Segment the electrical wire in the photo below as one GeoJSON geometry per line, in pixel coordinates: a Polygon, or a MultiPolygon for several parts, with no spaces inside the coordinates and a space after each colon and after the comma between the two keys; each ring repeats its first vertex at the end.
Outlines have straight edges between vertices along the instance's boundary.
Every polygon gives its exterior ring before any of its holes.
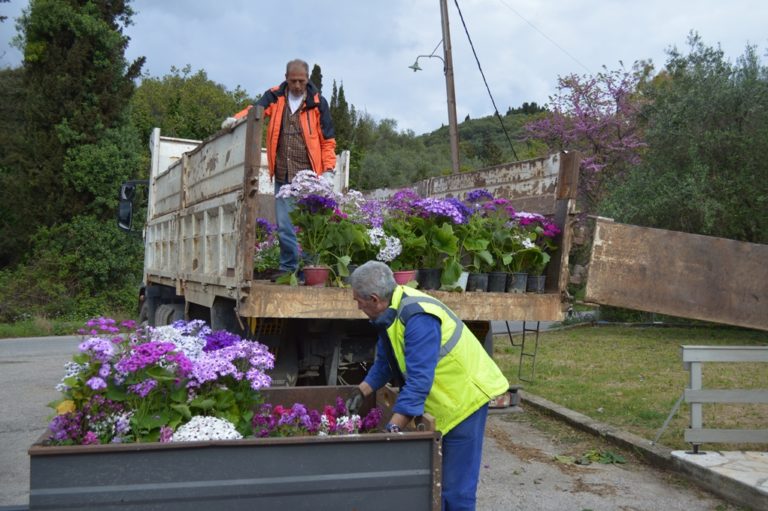
{"type": "Polygon", "coordinates": [[[591,74],[591,70],[546,34],[538,28],[504,0],[499,0],[500,3],[509,9],[522,20],[532,28],[576,63],[587,71],[587,72],[591,74]]]}
{"type": "Polygon", "coordinates": [[[516,161],[520,160],[519,159],[512,142],[501,117],[483,71],[467,27],[457,0],[453,0],[457,9],[466,35],[476,61],[477,65],[494,108],[495,114],[500,123],[513,154],[516,161]]]}

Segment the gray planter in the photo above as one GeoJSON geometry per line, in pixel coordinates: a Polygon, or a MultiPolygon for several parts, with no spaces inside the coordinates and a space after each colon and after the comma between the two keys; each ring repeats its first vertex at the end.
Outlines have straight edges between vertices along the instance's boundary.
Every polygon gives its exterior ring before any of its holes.
{"type": "MultiPolygon", "coordinates": [[[[408,432],[403,434],[376,433],[342,437],[295,437],[163,444],[159,443],[45,447],[41,439],[30,448],[30,509],[167,510],[212,510],[290,509],[295,510],[343,509],[390,510],[394,507],[400,509],[440,509],[441,456],[439,432],[408,432]]],[[[306,387],[300,388],[270,389],[265,401],[288,406],[299,400],[311,407],[333,403],[334,397],[350,395],[352,387],[306,387]],[[326,400],[318,395],[328,391],[326,400]]]]}

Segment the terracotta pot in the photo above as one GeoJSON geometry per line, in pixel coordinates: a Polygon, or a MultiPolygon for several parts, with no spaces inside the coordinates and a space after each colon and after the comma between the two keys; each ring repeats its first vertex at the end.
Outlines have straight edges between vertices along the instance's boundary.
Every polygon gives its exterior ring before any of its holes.
{"type": "Polygon", "coordinates": [[[396,283],[401,285],[406,284],[411,281],[416,280],[416,270],[401,270],[399,271],[394,271],[393,274],[396,283]]]}
{"type": "Polygon", "coordinates": [[[308,266],[303,269],[305,285],[308,286],[321,287],[325,287],[329,274],[330,270],[328,267],[314,266],[308,266]]]}

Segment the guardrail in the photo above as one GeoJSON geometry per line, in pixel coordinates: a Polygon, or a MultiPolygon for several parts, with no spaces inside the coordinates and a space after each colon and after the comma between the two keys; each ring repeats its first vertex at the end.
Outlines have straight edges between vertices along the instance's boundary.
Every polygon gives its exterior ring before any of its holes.
{"type": "Polygon", "coordinates": [[[757,430],[737,429],[711,429],[703,427],[702,405],[711,403],[750,404],[768,404],[768,389],[751,390],[739,389],[702,389],[702,363],[723,362],[768,362],[768,347],[740,346],[681,346],[683,364],[690,375],[689,384],[684,393],[684,401],[690,404],[691,419],[689,429],[685,429],[684,440],[692,444],[694,453],[698,453],[699,446],[703,443],[768,443],[768,429],[757,430]]]}

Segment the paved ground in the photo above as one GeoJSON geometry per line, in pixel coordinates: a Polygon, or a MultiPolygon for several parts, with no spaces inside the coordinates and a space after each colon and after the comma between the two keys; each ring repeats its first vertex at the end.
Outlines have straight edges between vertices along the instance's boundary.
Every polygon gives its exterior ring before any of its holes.
{"type": "MultiPolygon", "coordinates": [[[[584,467],[555,461],[555,455],[579,457],[589,450],[620,452],[616,447],[546,416],[525,405],[489,416],[477,508],[486,511],[528,509],[564,511],[599,510],[706,510],[721,511],[737,509],[670,472],[654,468],[625,453],[628,463],[620,465],[592,464],[584,467]]],[[[28,447],[43,433],[49,411],[44,405],[58,396],[53,387],[61,378],[63,364],[76,349],[77,339],[59,337],[17,340],[0,340],[0,426],[0,507],[26,505],[28,501],[29,473],[28,447]]],[[[714,468],[706,468],[706,475],[714,474],[714,468]]]]}
{"type": "Polygon", "coordinates": [[[489,416],[484,447],[480,486],[478,493],[478,510],[490,511],[503,510],[578,511],[584,510],[665,511],[701,510],[722,511],[736,508],[671,472],[651,467],[630,454],[589,434],[576,431],[560,422],[529,410],[518,413],[493,414],[489,416]],[[577,459],[592,450],[621,455],[628,462],[623,464],[606,464],[594,463],[585,466],[557,461],[556,456],[569,456],[577,459]]]}

